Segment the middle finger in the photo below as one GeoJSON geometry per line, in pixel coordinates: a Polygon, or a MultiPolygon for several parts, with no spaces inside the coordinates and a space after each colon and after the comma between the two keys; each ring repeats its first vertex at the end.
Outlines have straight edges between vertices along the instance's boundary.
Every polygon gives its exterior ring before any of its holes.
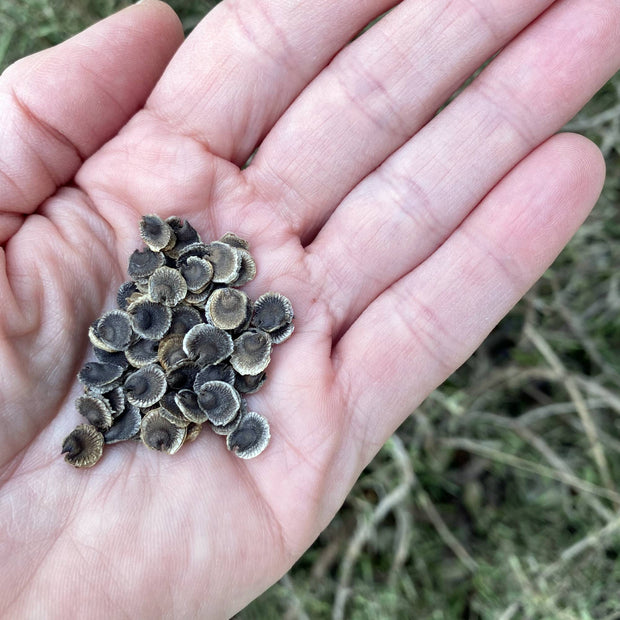
{"type": "Polygon", "coordinates": [[[552,0],[535,0],[518,4],[511,0],[443,0],[436,2],[406,0],[340,53],[335,59],[305,90],[267,136],[246,173],[247,178],[280,213],[290,228],[306,242],[311,239],[336,205],[355,185],[426,123],[440,105],[477,67],[552,4],[552,0]]]}

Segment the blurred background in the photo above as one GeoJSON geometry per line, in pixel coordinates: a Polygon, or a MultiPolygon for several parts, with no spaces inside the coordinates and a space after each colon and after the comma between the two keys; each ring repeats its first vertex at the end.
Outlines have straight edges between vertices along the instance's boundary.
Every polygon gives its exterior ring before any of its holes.
{"type": "MultiPolygon", "coordinates": [[[[498,326],[472,358],[421,405],[367,467],[332,523],[284,578],[235,617],[241,619],[469,619],[620,620],[620,280],[619,157],[620,135],[620,75],[616,75],[566,128],[594,139],[605,155],[608,171],[605,189],[594,212],[550,270],[498,326]]],[[[0,0],[0,70],[20,57],[58,43],[97,20],[130,3],[118,0],[0,0]]],[[[188,33],[217,2],[170,0],[188,33]]]]}

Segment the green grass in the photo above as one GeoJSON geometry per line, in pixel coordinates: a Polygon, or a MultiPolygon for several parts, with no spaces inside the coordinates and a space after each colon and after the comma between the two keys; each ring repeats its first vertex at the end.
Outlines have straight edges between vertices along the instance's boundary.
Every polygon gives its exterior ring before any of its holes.
{"type": "MultiPolygon", "coordinates": [[[[613,78],[569,127],[590,137],[601,147],[608,165],[607,182],[597,208],[551,269],[495,330],[474,356],[418,409],[366,469],[332,523],[286,577],[237,616],[242,620],[272,618],[348,618],[359,620],[426,618],[433,620],[471,619],[594,620],[620,618],[620,379],[620,221],[617,216],[620,190],[620,76],[613,78]]],[[[57,3],[51,0],[0,1],[0,66],[59,41],[127,3],[114,0],[57,3]]],[[[172,1],[188,32],[212,2],[172,1]]]]}

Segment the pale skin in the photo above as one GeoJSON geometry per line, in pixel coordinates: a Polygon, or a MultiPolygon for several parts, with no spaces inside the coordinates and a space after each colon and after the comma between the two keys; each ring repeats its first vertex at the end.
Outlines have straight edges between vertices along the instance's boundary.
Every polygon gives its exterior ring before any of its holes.
{"type": "Polygon", "coordinates": [[[620,5],[606,0],[462,0],[233,1],[217,6],[184,44],[178,19],[166,5],[150,0],[115,15],[56,48],[19,61],[0,77],[0,360],[0,615],[11,617],[228,617],[251,601],[288,570],[335,514],[360,472],[405,417],[468,356],[550,264],[593,207],[604,180],[604,165],[597,147],[577,135],[554,135],[620,66],[620,5]],[[253,297],[272,289],[291,298],[297,315],[294,337],[275,349],[266,385],[249,403],[271,421],[272,443],[261,456],[246,462],[227,452],[222,438],[206,432],[171,458],[131,442],[110,446],[94,469],[75,470],[59,454],[63,437],[80,421],[72,403],[80,391],[75,374],[88,355],[87,328],[92,319],[114,306],[115,290],[124,279],[128,255],[138,246],[137,223],[142,213],[187,217],[207,240],[233,230],[250,242],[260,274],[245,290],[253,297]],[[435,118],[436,110],[473,70],[502,47],[501,52],[479,78],[435,118]],[[394,11],[347,47],[364,25],[393,6],[394,11]],[[240,168],[260,142],[261,147],[247,169],[240,168]]]}

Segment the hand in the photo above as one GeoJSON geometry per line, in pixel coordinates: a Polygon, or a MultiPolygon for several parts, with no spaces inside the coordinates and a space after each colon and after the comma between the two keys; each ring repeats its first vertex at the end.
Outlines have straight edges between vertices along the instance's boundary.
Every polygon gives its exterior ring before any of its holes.
{"type": "Polygon", "coordinates": [[[377,0],[302,3],[228,0],[211,12],[168,64],[183,37],[177,20],[166,6],[151,0],[120,12],[60,46],[15,63],[0,79],[3,136],[0,142],[0,418],[0,552],[0,612],[9,617],[53,616],[228,617],[264,590],[291,566],[335,514],[360,472],[403,419],[466,358],[548,266],[586,216],[600,192],[605,169],[597,147],[577,135],[553,135],[620,66],[620,7],[604,0],[404,2],[377,0]],[[273,441],[261,457],[245,462],[228,453],[221,438],[207,432],[172,458],[127,442],[110,447],[93,470],[74,470],[59,456],[62,439],[79,421],[72,402],[81,390],[74,378],[88,351],[87,326],[112,306],[130,254],[140,244],[136,230],[141,214],[187,217],[207,240],[232,230],[249,240],[260,274],[246,289],[252,298],[270,289],[281,292],[294,302],[296,334],[274,351],[268,384],[249,401],[271,424],[273,441]],[[438,115],[434,113],[467,76],[502,47],[497,59],[438,115]],[[394,5],[394,10],[350,45],[343,47],[364,25],[394,5]],[[260,142],[260,149],[246,169],[240,169],[260,142]]]}

